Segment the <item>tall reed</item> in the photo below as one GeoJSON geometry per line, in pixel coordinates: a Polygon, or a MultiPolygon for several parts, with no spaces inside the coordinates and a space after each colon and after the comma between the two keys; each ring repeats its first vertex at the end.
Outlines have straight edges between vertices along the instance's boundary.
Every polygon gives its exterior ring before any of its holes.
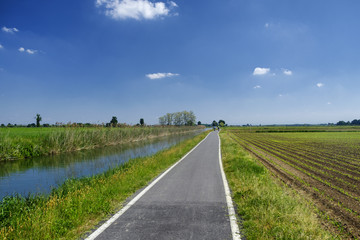
{"type": "Polygon", "coordinates": [[[8,132],[4,131],[0,131],[0,160],[26,158],[43,155],[74,151],[99,147],[141,140],[156,137],[196,130],[200,128],[196,127],[190,127],[184,126],[180,127],[170,126],[168,127],[132,127],[110,128],[99,127],[89,128],[70,127],[66,128],[53,128],[45,133],[38,132],[31,135],[21,135],[9,134],[13,130],[9,128],[8,132]]]}

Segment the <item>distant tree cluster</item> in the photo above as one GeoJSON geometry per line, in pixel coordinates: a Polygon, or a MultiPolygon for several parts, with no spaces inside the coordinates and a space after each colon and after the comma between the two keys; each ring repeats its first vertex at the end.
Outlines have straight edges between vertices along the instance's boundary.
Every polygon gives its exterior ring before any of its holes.
{"type": "Polygon", "coordinates": [[[356,120],[358,119],[354,119],[354,120],[350,122],[351,121],[344,122],[346,121],[339,121],[336,125],[340,126],[345,125],[360,125],[360,119],[356,120]]]}
{"type": "Polygon", "coordinates": [[[211,125],[212,126],[214,127],[215,125],[215,127],[218,126],[222,127],[226,126],[228,125],[226,125],[224,120],[219,120],[217,123],[214,119],[211,125]]]}
{"type": "Polygon", "coordinates": [[[105,126],[108,127],[127,127],[128,125],[124,123],[119,123],[116,116],[112,116],[112,118],[109,123],[106,123],[105,126]]]}
{"type": "MultiPolygon", "coordinates": [[[[36,123],[37,124],[33,123],[26,125],[20,125],[8,123],[6,126],[3,124],[0,125],[0,127],[4,128],[5,127],[11,128],[12,127],[41,127],[40,123],[42,120],[42,116],[41,118],[40,114],[36,114],[35,121],[36,119],[36,123]]],[[[43,127],[50,127],[50,124],[43,124],[43,127]]]]}
{"type": "Polygon", "coordinates": [[[20,125],[8,123],[7,125],[3,124],[1,124],[1,128],[9,127],[8,128],[14,127],[18,127],[20,125]]]}
{"type": "Polygon", "coordinates": [[[159,124],[162,125],[174,125],[178,126],[183,125],[191,126],[196,125],[196,117],[193,111],[187,112],[189,111],[181,111],[183,112],[168,113],[163,116],[159,117],[159,124]]]}
{"type": "Polygon", "coordinates": [[[218,123],[221,127],[224,127],[226,125],[224,120],[219,120],[218,123]]]}

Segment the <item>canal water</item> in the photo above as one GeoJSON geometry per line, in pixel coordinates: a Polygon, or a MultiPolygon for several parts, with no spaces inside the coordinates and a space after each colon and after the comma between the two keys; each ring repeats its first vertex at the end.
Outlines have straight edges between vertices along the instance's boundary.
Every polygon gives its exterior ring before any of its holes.
{"type": "Polygon", "coordinates": [[[66,179],[73,178],[79,178],[98,174],[113,168],[124,163],[133,158],[148,156],[185,140],[193,137],[203,131],[196,131],[196,132],[159,138],[151,140],[146,140],[128,144],[124,144],[96,149],[63,154],[16,161],[0,162],[0,200],[7,196],[18,194],[25,196],[32,194],[46,194],[50,193],[52,188],[55,188],[63,183],[66,179]]]}

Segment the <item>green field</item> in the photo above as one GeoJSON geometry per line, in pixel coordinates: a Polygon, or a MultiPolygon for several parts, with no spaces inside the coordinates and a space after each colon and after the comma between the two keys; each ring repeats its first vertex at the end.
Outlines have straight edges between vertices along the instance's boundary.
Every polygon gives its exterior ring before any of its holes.
{"type": "MultiPolygon", "coordinates": [[[[358,127],[311,127],[271,128],[259,127],[251,129],[247,128],[232,128],[223,133],[233,144],[237,144],[237,148],[248,153],[255,159],[259,167],[264,168],[284,184],[308,201],[317,215],[338,234],[345,238],[360,238],[360,192],[359,188],[360,182],[360,134],[358,127]]],[[[243,188],[248,188],[243,186],[235,186],[235,201],[239,201],[238,204],[243,204],[242,199],[253,198],[252,194],[247,195],[243,188]],[[240,199],[236,200],[236,191],[242,194],[240,199]]],[[[254,213],[248,216],[251,224],[254,213]]],[[[257,190],[252,189],[249,193],[257,190]]]]}
{"type": "Polygon", "coordinates": [[[244,132],[359,132],[360,130],[360,126],[340,126],[334,125],[324,126],[320,125],[298,126],[293,126],[291,125],[287,126],[283,126],[279,125],[279,126],[274,125],[272,126],[255,126],[233,127],[229,127],[226,129],[236,129],[237,131],[244,132]]]}
{"type": "Polygon", "coordinates": [[[122,127],[116,128],[106,127],[89,127],[85,128],[77,127],[62,127],[40,128],[0,128],[0,160],[18,159],[27,158],[44,155],[55,154],[80,150],[85,149],[90,149],[109,145],[113,145],[128,142],[142,140],[148,138],[156,137],[196,130],[200,127],[191,127],[183,126],[179,127],[171,126],[166,127],[122,127]]]}

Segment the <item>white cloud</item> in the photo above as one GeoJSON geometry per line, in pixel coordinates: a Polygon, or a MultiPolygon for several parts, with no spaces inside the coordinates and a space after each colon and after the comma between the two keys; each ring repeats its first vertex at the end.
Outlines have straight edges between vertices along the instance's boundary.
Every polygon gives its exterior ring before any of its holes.
{"type": "Polygon", "coordinates": [[[25,52],[31,55],[37,53],[38,51],[39,50],[27,49],[26,49],[22,47],[21,46],[18,50],[18,51],[23,52],[25,52]]]}
{"type": "Polygon", "coordinates": [[[333,104],[331,102],[327,102],[328,106],[329,105],[333,104]]]}
{"type": "Polygon", "coordinates": [[[3,49],[4,48],[0,43],[0,49],[3,49]]]}
{"type": "Polygon", "coordinates": [[[175,2],[171,1],[166,4],[163,2],[151,2],[148,0],[96,0],[96,7],[105,7],[105,14],[110,17],[114,19],[126,19],[130,18],[138,20],[145,19],[154,19],[158,17],[164,16],[168,16],[173,8],[179,6],[175,2]]]}
{"type": "Polygon", "coordinates": [[[269,23],[265,23],[264,27],[265,25],[265,28],[269,28],[270,26],[270,24],[269,23]]]}
{"type": "Polygon", "coordinates": [[[320,88],[324,86],[324,84],[322,83],[317,83],[316,86],[320,88]]]}
{"type": "Polygon", "coordinates": [[[146,74],[146,78],[147,76],[148,78],[153,80],[154,79],[159,79],[169,77],[179,76],[181,74],[173,73],[154,73],[150,74],[146,74]]]}
{"type": "Polygon", "coordinates": [[[25,51],[29,54],[35,54],[37,51],[38,50],[28,49],[25,51]]]}
{"type": "Polygon", "coordinates": [[[264,75],[270,72],[270,68],[264,68],[256,67],[253,72],[253,75],[264,75]]]}
{"type": "Polygon", "coordinates": [[[20,31],[16,28],[8,28],[4,26],[3,25],[2,30],[3,32],[12,33],[13,33],[20,31]]]}
{"type": "Polygon", "coordinates": [[[282,69],[284,75],[292,76],[290,75],[292,75],[292,71],[287,69],[282,69]]]}
{"type": "Polygon", "coordinates": [[[262,87],[260,85],[256,85],[255,87],[254,85],[254,89],[258,89],[262,87]]]}
{"type": "Polygon", "coordinates": [[[175,2],[171,1],[169,2],[171,3],[169,3],[171,7],[178,7],[178,6],[175,2]]]}

